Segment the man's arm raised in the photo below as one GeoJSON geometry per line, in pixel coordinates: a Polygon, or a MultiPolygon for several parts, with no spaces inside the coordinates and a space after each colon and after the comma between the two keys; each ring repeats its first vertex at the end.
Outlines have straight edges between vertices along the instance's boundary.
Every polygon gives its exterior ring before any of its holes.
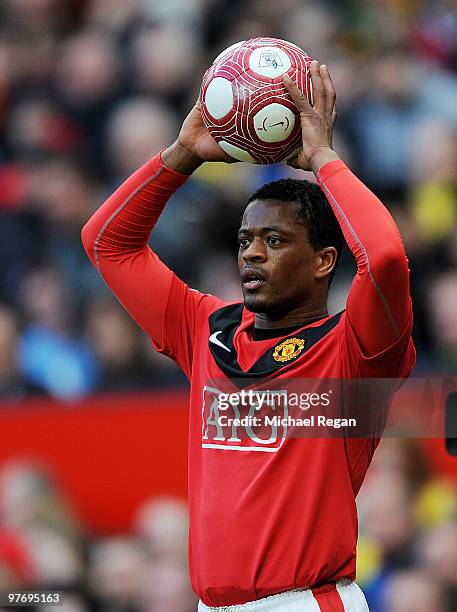
{"type": "Polygon", "coordinates": [[[131,315],[150,337],[158,350],[175,359],[189,376],[190,371],[193,341],[193,326],[196,310],[202,302],[216,299],[191,290],[161,261],[148,245],[149,236],[168,200],[198,166],[205,161],[232,161],[218,146],[205,129],[201,117],[198,102],[186,119],[175,143],[145,164],[126,180],[94,214],[82,230],[83,244],[92,262],[109,287],[131,315]]]}
{"type": "Polygon", "coordinates": [[[313,86],[314,105],[310,104],[289,78],[284,78],[285,85],[300,111],[303,142],[303,150],[289,163],[294,167],[313,171],[336,216],[348,245],[357,262],[357,273],[350,290],[347,305],[347,318],[363,355],[368,358],[377,355],[391,346],[410,330],[412,315],[409,291],[409,276],[408,263],[399,231],[389,212],[374,194],[354,176],[332,149],[332,129],[336,118],[335,103],[335,94],[329,73],[325,65],[319,67],[318,62],[312,62],[310,70],[313,86]]]}

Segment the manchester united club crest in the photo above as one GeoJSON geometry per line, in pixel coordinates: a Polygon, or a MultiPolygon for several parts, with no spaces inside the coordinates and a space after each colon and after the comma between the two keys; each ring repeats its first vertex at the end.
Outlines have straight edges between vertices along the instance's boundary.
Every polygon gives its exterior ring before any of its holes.
{"type": "Polygon", "coordinates": [[[285,340],[278,345],[274,348],[273,357],[274,360],[282,363],[287,362],[297,357],[302,352],[305,347],[305,340],[298,338],[293,337],[285,340]]]}

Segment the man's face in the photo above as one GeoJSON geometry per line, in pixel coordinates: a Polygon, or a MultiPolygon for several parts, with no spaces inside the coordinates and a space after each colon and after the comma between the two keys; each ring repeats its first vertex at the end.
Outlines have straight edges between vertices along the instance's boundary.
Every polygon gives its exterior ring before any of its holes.
{"type": "Polygon", "coordinates": [[[315,282],[317,255],[309,242],[305,226],[297,222],[298,205],[294,203],[286,203],[275,200],[255,200],[248,205],[244,213],[239,234],[239,245],[238,264],[240,270],[245,307],[250,311],[277,316],[283,315],[307,302],[312,295],[315,282]]]}

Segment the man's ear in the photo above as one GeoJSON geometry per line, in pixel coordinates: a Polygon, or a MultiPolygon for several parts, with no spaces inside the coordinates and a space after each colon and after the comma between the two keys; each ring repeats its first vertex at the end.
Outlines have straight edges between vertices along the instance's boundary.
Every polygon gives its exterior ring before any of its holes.
{"type": "Polygon", "coordinates": [[[316,252],[316,262],[315,279],[322,279],[328,276],[332,272],[335,267],[337,259],[337,251],[335,247],[326,247],[316,252]]]}

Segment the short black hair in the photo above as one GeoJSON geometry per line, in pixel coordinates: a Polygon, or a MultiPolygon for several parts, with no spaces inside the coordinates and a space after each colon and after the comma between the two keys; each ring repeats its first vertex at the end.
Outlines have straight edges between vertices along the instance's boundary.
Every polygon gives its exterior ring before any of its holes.
{"type": "Polygon", "coordinates": [[[254,192],[248,200],[248,204],[256,200],[277,200],[285,202],[298,204],[297,222],[305,225],[311,247],[316,251],[323,248],[331,246],[337,250],[337,263],[345,244],[345,240],[339,224],[323,192],[319,186],[306,180],[288,178],[274,181],[266,184],[254,192]]]}

